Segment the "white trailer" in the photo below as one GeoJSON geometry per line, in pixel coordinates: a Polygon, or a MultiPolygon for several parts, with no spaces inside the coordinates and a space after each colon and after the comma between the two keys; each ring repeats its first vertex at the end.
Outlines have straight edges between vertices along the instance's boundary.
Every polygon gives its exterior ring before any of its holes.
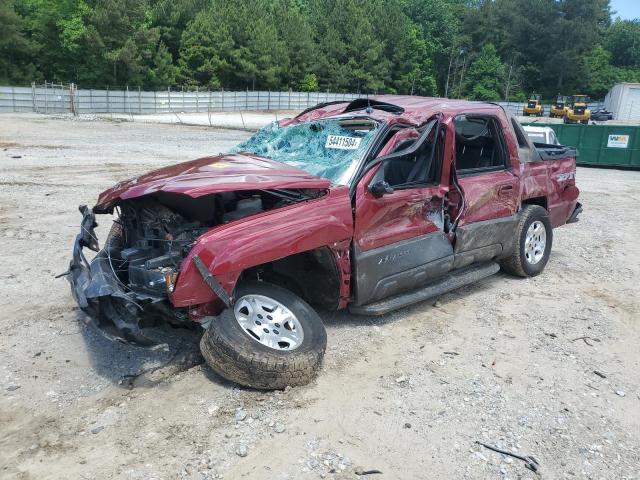
{"type": "Polygon", "coordinates": [[[606,96],[604,102],[606,110],[613,112],[614,119],[618,120],[634,122],[640,122],[640,83],[620,83],[613,86],[606,96]]]}

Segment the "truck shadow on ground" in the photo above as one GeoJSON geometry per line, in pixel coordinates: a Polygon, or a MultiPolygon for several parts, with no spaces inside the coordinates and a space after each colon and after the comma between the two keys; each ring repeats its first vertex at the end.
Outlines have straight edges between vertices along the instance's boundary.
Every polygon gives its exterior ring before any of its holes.
{"type": "MultiPolygon", "coordinates": [[[[202,333],[200,329],[178,329],[167,326],[153,328],[151,334],[157,339],[162,339],[164,345],[152,348],[124,344],[107,338],[94,326],[89,323],[85,314],[77,309],[75,316],[85,343],[94,372],[114,384],[126,389],[141,388],[151,388],[179,373],[200,365],[207,379],[224,388],[233,389],[239,386],[220,376],[207,366],[199,350],[199,343],[202,333]]],[[[339,311],[317,310],[327,329],[359,328],[369,328],[402,321],[417,314],[426,314],[425,321],[429,321],[429,316],[442,314],[433,305],[437,302],[450,306],[474,294],[478,294],[494,288],[507,289],[506,282],[515,280],[511,276],[500,273],[479,282],[380,316],[363,316],[351,314],[347,310],[339,311]]]]}
{"type": "MultiPolygon", "coordinates": [[[[179,373],[204,363],[204,360],[199,351],[199,342],[202,332],[198,329],[179,329],[166,326],[150,329],[150,336],[163,343],[153,348],[126,344],[107,338],[94,326],[89,323],[85,314],[78,310],[75,315],[88,353],[92,368],[96,374],[125,389],[152,387],[179,373]]],[[[219,378],[218,383],[225,384],[224,380],[219,378]]]]}

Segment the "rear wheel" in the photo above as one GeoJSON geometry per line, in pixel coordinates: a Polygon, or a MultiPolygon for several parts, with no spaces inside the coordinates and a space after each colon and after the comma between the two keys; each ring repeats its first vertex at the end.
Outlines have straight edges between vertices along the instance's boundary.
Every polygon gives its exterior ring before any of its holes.
{"type": "Polygon", "coordinates": [[[288,386],[304,385],[313,379],[321,364],[326,347],[326,333],[323,323],[315,311],[299,297],[284,288],[264,282],[248,282],[238,286],[235,293],[236,301],[233,307],[226,310],[214,320],[203,336],[200,345],[202,353],[210,367],[224,378],[246,386],[261,389],[282,389],[288,386]]]}
{"type": "Polygon", "coordinates": [[[531,277],[540,274],[547,264],[552,246],[553,235],[550,221],[545,209],[536,205],[525,205],[520,212],[520,219],[516,233],[517,237],[514,250],[510,256],[502,260],[501,266],[504,271],[522,277],[531,277]]]}

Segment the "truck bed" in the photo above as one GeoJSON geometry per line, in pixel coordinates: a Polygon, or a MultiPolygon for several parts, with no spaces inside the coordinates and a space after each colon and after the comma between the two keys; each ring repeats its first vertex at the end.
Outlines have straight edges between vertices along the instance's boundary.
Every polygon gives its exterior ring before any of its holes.
{"type": "Polygon", "coordinates": [[[577,158],[577,149],[574,147],[559,145],[534,142],[533,145],[543,161],[554,160],[562,159],[568,157],[577,158]]]}

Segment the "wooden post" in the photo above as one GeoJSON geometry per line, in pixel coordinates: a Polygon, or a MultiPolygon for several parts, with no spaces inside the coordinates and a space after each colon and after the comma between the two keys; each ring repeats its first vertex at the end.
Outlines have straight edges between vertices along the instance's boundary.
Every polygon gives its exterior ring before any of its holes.
{"type": "Polygon", "coordinates": [[[75,102],[75,96],[76,88],[74,83],[71,83],[69,87],[69,97],[70,109],[71,113],[75,116],[77,116],[77,110],[75,102]]]}
{"type": "Polygon", "coordinates": [[[211,127],[211,103],[212,93],[208,87],[208,113],[209,126],[211,127]]]}

